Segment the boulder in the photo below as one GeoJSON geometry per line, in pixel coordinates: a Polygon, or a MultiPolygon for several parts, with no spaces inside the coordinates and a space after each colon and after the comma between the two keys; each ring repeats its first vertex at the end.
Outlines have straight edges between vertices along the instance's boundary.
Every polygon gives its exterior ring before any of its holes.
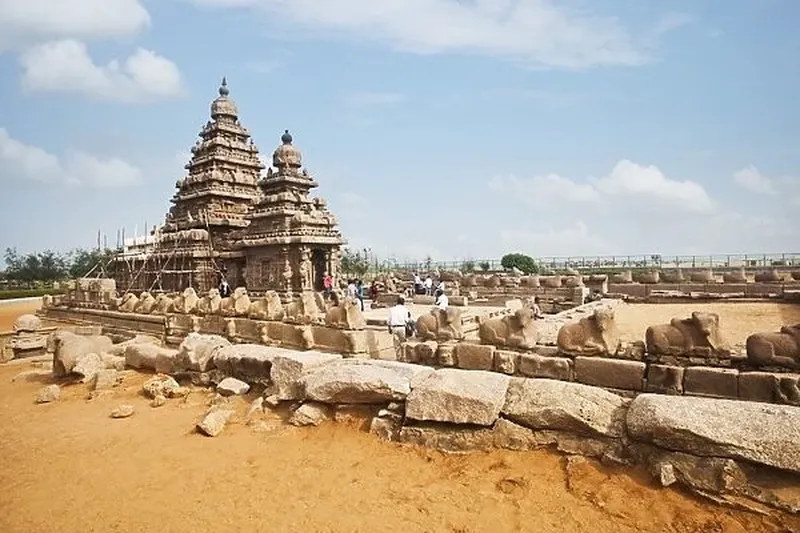
{"type": "Polygon", "coordinates": [[[214,437],[220,434],[231,417],[235,414],[235,410],[225,409],[215,409],[210,411],[196,427],[201,433],[210,437],[214,437]]]}
{"type": "Polygon", "coordinates": [[[94,381],[99,372],[105,370],[105,365],[102,359],[98,354],[90,353],[80,358],[72,369],[72,374],[80,376],[80,382],[87,383],[94,381]]]}
{"type": "Polygon", "coordinates": [[[308,426],[310,425],[317,426],[328,419],[330,415],[328,406],[313,402],[309,402],[302,405],[293,412],[289,420],[289,423],[296,426],[308,426]]]}
{"type": "Polygon", "coordinates": [[[626,417],[628,432],[633,439],[650,443],[672,450],[701,456],[739,459],[800,473],[800,407],[784,406],[733,400],[643,394],[633,400],[626,417]]]}
{"type": "Polygon", "coordinates": [[[60,398],[60,386],[53,384],[52,385],[48,385],[39,390],[35,399],[36,403],[48,403],[56,401],[60,398]]]}
{"type": "Polygon", "coordinates": [[[250,385],[236,378],[229,377],[222,380],[217,386],[216,391],[225,396],[244,395],[250,390],[250,385]]]}
{"type": "Polygon", "coordinates": [[[53,352],[53,374],[57,377],[63,377],[72,373],[80,360],[90,354],[98,355],[110,351],[113,345],[110,338],[98,335],[80,335],[64,330],[59,330],[48,336],[48,351],[53,352]]]}
{"type": "Polygon", "coordinates": [[[163,347],[159,345],[148,343],[136,343],[129,344],[124,352],[125,364],[129,367],[140,370],[144,369],[151,370],[161,373],[172,373],[174,370],[174,364],[177,354],[177,350],[163,347]]]}
{"type": "Polygon", "coordinates": [[[216,350],[213,357],[213,365],[224,374],[230,376],[250,382],[265,383],[269,381],[272,362],[276,356],[290,352],[285,349],[257,344],[233,344],[228,346],[224,346],[216,350]]]}
{"type": "Polygon", "coordinates": [[[136,336],[130,339],[114,345],[107,353],[116,356],[124,356],[128,346],[136,344],[150,344],[158,346],[163,345],[159,338],[149,335],[137,334],[136,336]]]}
{"type": "Polygon", "coordinates": [[[38,316],[31,314],[23,314],[16,318],[13,324],[13,332],[20,333],[26,332],[31,333],[38,331],[42,326],[41,320],[38,316]]]}
{"type": "Polygon", "coordinates": [[[603,389],[582,384],[543,379],[512,378],[508,390],[502,413],[505,417],[521,425],[534,429],[546,429],[567,431],[589,436],[620,437],[624,434],[626,406],[626,400],[603,389]]]}
{"type": "Polygon", "coordinates": [[[110,414],[111,418],[119,419],[122,418],[127,418],[133,415],[135,411],[135,406],[128,404],[122,404],[112,410],[110,414]]]}
{"type": "Polygon", "coordinates": [[[230,346],[230,342],[220,335],[202,334],[193,332],[188,334],[179,347],[174,361],[175,371],[189,371],[205,372],[215,367],[213,358],[217,350],[224,347],[230,346]]]}
{"type": "Polygon", "coordinates": [[[325,403],[346,404],[384,403],[395,400],[404,400],[411,390],[413,385],[431,374],[433,370],[429,368],[411,364],[391,361],[350,359],[345,359],[312,368],[301,377],[300,382],[306,399],[325,403]]]}
{"type": "Polygon", "coordinates": [[[121,377],[118,371],[111,369],[100,369],[95,375],[93,382],[93,390],[109,390],[118,385],[121,381],[121,377]]]}
{"type": "Polygon", "coordinates": [[[406,416],[412,420],[443,422],[489,426],[495,422],[504,404],[510,378],[504,375],[486,371],[472,371],[456,369],[439,369],[416,385],[408,396],[406,403],[406,416]]]}
{"type": "Polygon", "coordinates": [[[153,399],[160,397],[167,397],[174,396],[179,389],[180,391],[180,385],[171,376],[159,375],[148,380],[143,384],[142,389],[146,397],[153,399]]]}
{"type": "Polygon", "coordinates": [[[270,372],[270,376],[275,388],[276,394],[280,400],[294,400],[303,398],[302,388],[299,382],[302,375],[311,368],[341,359],[341,355],[330,354],[313,351],[288,351],[273,359],[270,372]]]}

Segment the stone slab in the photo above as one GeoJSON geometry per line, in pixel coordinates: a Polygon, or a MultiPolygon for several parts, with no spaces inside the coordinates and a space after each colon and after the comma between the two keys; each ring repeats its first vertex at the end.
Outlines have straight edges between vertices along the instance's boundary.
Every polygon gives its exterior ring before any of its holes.
{"type": "Polygon", "coordinates": [[[436,371],[416,386],[407,397],[406,408],[406,416],[412,420],[425,421],[446,422],[487,426],[492,425],[498,417],[504,403],[510,378],[504,375],[485,371],[472,371],[456,369],[441,369],[436,371]]]}
{"type": "Polygon", "coordinates": [[[735,399],[739,398],[738,389],[738,370],[733,369],[706,367],[690,367],[685,369],[684,386],[684,392],[691,395],[728,398],[735,399]]]}
{"type": "Polygon", "coordinates": [[[342,359],[340,355],[311,351],[302,352],[296,351],[289,351],[273,358],[270,374],[271,379],[276,389],[276,395],[281,400],[297,400],[303,398],[303,391],[300,381],[302,374],[314,367],[342,359]]]}
{"type": "Polygon", "coordinates": [[[664,394],[681,394],[683,391],[684,371],[684,367],[664,365],[652,364],[648,366],[647,375],[647,380],[645,390],[649,392],[654,392],[664,394]]]}
{"type": "Polygon", "coordinates": [[[645,374],[646,364],[642,362],[594,357],[585,357],[581,356],[575,358],[574,367],[576,381],[590,385],[620,389],[639,391],[643,390],[643,383],[645,374]]]}
{"type": "Polygon", "coordinates": [[[469,370],[492,370],[494,365],[494,359],[495,347],[491,345],[485,345],[473,343],[463,342],[456,345],[455,352],[456,363],[459,368],[469,370]]]}
{"type": "Polygon", "coordinates": [[[523,353],[519,355],[517,368],[517,372],[523,376],[555,379],[565,381],[572,381],[573,377],[573,364],[572,359],[556,357],[548,357],[535,354],[523,353]]]}

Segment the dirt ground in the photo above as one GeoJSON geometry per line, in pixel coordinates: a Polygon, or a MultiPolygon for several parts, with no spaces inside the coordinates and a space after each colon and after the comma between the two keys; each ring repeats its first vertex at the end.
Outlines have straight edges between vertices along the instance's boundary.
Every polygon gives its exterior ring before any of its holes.
{"type": "Polygon", "coordinates": [[[693,311],[709,311],[719,314],[722,334],[730,344],[744,344],[747,337],[754,332],[777,331],[784,325],[800,323],[800,305],[787,303],[757,302],[753,303],[650,304],[621,304],[616,308],[615,315],[621,337],[626,341],[644,340],[647,327],[651,325],[667,323],[673,318],[685,318],[690,316],[693,311]]]}
{"type": "MultiPolygon", "coordinates": [[[[151,408],[139,391],[146,376],[128,372],[123,383],[109,395],[87,401],[85,384],[64,387],[60,401],[39,406],[32,402],[37,390],[52,379],[45,372],[19,377],[31,368],[30,363],[0,366],[0,488],[0,532],[182,532],[186,531],[355,532],[466,532],[741,533],[800,531],[800,517],[768,517],[725,509],[675,490],[656,487],[643,473],[627,468],[609,469],[588,460],[567,466],[566,459],[550,451],[520,452],[499,451],[449,456],[434,451],[380,441],[356,427],[332,423],[316,428],[296,428],[286,425],[279,414],[266,415],[261,422],[249,426],[239,417],[217,438],[203,437],[192,430],[204,412],[209,395],[199,389],[186,400],[171,400],[162,408],[151,408]],[[109,412],[122,402],[134,405],[137,412],[129,419],[110,419],[109,412]]],[[[0,307],[0,324],[10,326],[14,314],[31,310],[29,306],[0,307]]],[[[239,401],[239,415],[244,413],[253,395],[239,401]]]]}

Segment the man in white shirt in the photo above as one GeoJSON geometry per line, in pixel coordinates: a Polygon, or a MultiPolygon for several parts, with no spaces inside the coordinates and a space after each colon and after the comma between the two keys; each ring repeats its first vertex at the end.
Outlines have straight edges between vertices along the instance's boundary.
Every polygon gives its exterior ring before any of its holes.
{"type": "Polygon", "coordinates": [[[436,294],[436,299],[435,304],[437,308],[441,310],[446,311],[449,304],[449,300],[448,298],[441,289],[437,289],[436,294]]]}
{"type": "Polygon", "coordinates": [[[407,340],[406,327],[409,323],[411,319],[411,315],[405,304],[405,300],[403,296],[398,296],[396,305],[390,308],[387,323],[388,328],[393,338],[393,344],[397,359],[402,360],[402,344],[407,340]]]}
{"type": "Polygon", "coordinates": [[[534,299],[533,303],[532,308],[533,315],[535,319],[540,319],[544,318],[544,316],[541,310],[539,305],[539,301],[540,301],[538,296],[537,295],[534,299]]]}
{"type": "Polygon", "coordinates": [[[432,295],[432,290],[433,282],[430,276],[428,275],[425,280],[424,283],[425,291],[428,296],[432,295]]]}
{"type": "Polygon", "coordinates": [[[419,274],[415,273],[414,274],[414,294],[420,294],[423,289],[423,282],[419,274]]]}

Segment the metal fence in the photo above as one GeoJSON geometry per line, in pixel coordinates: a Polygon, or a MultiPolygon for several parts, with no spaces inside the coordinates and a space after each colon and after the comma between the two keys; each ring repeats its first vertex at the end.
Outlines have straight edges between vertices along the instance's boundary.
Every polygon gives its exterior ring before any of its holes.
{"type": "MultiPolygon", "coordinates": [[[[556,270],[570,268],[582,270],[604,270],[634,268],[747,268],[753,269],[764,268],[800,268],[800,252],[798,253],[764,254],[689,255],[671,256],[653,254],[649,255],[583,256],[561,257],[546,257],[534,258],[541,267],[556,270]]],[[[432,269],[449,270],[502,271],[501,259],[466,259],[453,261],[425,261],[409,262],[375,261],[370,270],[378,272],[393,270],[407,270],[424,272],[432,269]]]]}

